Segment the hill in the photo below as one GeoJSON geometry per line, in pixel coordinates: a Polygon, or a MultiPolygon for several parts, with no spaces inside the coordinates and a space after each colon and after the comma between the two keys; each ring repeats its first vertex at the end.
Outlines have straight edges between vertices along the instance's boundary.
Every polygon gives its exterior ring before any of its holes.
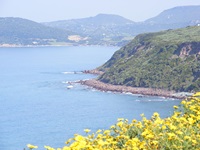
{"type": "Polygon", "coordinates": [[[189,24],[193,25],[200,22],[200,16],[199,18],[200,12],[200,6],[179,6],[181,7],[177,7],[170,9],[164,11],[157,16],[149,19],[145,21],[145,23],[158,24],[175,24],[180,23],[189,25],[189,24]]]}
{"type": "Polygon", "coordinates": [[[134,35],[135,35],[148,32],[155,32],[170,29],[176,29],[185,27],[190,26],[194,26],[200,23],[200,6],[181,6],[173,8],[164,11],[152,18],[146,20],[142,22],[138,22],[134,25],[133,30],[134,35]]]}
{"type": "Polygon", "coordinates": [[[105,14],[98,14],[97,16],[79,19],[64,20],[58,21],[42,23],[49,26],[65,29],[68,29],[72,27],[73,26],[77,26],[81,27],[81,26],[85,27],[92,26],[96,27],[101,26],[114,26],[130,24],[134,24],[134,22],[132,21],[117,15],[105,14]]]}
{"type": "Polygon", "coordinates": [[[53,42],[68,42],[68,35],[72,34],[71,33],[71,32],[65,30],[52,28],[53,27],[48,27],[36,22],[31,21],[26,19],[9,17],[5,17],[7,18],[0,18],[0,44],[6,44],[25,45],[48,45],[53,42]]]}
{"type": "Polygon", "coordinates": [[[48,26],[72,31],[77,33],[80,37],[77,43],[93,44],[98,45],[116,45],[121,46],[126,44],[135,36],[139,34],[149,32],[153,32],[170,29],[175,29],[190,26],[197,25],[200,21],[200,6],[181,6],[166,10],[154,17],[142,22],[135,22],[122,17],[117,15],[104,14],[100,14],[96,16],[87,18],[77,19],[66,20],[50,22],[42,23],[48,26]]]}
{"type": "Polygon", "coordinates": [[[170,30],[154,33],[141,34],[135,37],[135,39],[127,45],[123,47],[113,55],[111,59],[98,69],[105,72],[104,74],[100,76],[98,80],[103,82],[112,84],[117,85],[124,85],[134,87],[143,87],[160,89],[180,91],[197,91],[200,87],[200,27],[196,26],[197,27],[190,27],[174,30],[170,30]]]}
{"type": "Polygon", "coordinates": [[[157,16],[142,22],[135,22],[125,18],[118,15],[104,14],[100,14],[93,17],[78,19],[65,20],[50,22],[43,23],[39,23],[25,19],[8,17],[10,18],[0,18],[0,44],[34,45],[64,44],[83,45],[107,45],[124,46],[129,42],[137,35],[143,33],[160,31],[170,29],[175,29],[190,26],[196,25],[200,23],[200,6],[182,6],[166,10],[161,13],[157,16]]]}
{"type": "MultiPolygon", "coordinates": [[[[126,27],[133,25],[135,23],[132,21],[117,15],[105,14],[99,14],[99,15],[92,17],[85,18],[79,19],[65,20],[59,21],[42,23],[45,25],[56,28],[62,29],[66,29],[76,33],[84,39],[88,39],[84,41],[88,43],[86,44],[103,45],[120,45],[120,43],[124,43],[124,42],[128,43],[126,37],[131,37],[127,39],[129,40],[133,38],[131,34],[130,29],[126,27]]],[[[80,40],[79,42],[85,42],[80,40]]]]}

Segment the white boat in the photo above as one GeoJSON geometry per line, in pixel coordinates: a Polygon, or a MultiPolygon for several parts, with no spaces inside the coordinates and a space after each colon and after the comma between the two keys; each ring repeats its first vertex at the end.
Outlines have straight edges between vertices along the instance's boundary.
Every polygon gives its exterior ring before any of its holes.
{"type": "Polygon", "coordinates": [[[70,85],[66,87],[68,88],[66,89],[70,89],[73,88],[73,87],[74,86],[70,85]]]}

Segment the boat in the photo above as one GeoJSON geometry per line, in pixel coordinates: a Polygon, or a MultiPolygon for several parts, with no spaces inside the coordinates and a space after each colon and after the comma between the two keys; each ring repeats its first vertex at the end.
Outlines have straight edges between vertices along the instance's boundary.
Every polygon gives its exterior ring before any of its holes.
{"type": "Polygon", "coordinates": [[[74,86],[70,85],[66,87],[68,88],[66,89],[70,89],[73,88],[73,87],[74,86]]]}

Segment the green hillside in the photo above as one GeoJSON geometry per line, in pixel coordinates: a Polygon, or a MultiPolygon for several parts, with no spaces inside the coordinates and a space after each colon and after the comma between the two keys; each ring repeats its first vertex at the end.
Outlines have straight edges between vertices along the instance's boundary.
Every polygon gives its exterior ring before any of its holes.
{"type": "Polygon", "coordinates": [[[52,28],[53,27],[48,27],[36,22],[25,19],[19,18],[7,17],[5,18],[0,18],[0,44],[10,44],[29,45],[35,45],[33,44],[39,45],[43,44],[46,45],[50,44],[52,42],[67,42],[68,40],[68,35],[72,34],[71,33],[71,32],[65,30],[52,28]]]}
{"type": "Polygon", "coordinates": [[[111,59],[98,69],[106,72],[98,78],[100,81],[116,85],[125,85],[135,87],[146,87],[163,89],[179,91],[190,91],[200,89],[200,27],[194,26],[196,27],[189,27],[181,29],[164,31],[162,32],[142,34],[135,37],[135,39],[127,45],[123,47],[113,55],[111,59]]]}

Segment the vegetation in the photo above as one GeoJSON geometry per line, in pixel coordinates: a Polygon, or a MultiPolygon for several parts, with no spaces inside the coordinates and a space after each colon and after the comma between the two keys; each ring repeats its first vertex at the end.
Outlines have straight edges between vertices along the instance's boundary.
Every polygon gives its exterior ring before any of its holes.
{"type": "MultiPolygon", "coordinates": [[[[65,142],[68,145],[62,148],[57,148],[57,150],[117,150],[121,149],[128,150],[153,150],[157,149],[162,150],[175,150],[186,149],[195,150],[199,149],[200,145],[200,91],[192,96],[181,102],[181,106],[174,106],[174,112],[172,116],[164,119],[160,118],[158,113],[155,112],[152,117],[148,119],[142,114],[142,121],[133,120],[129,123],[127,119],[120,118],[116,124],[111,126],[109,130],[99,130],[91,134],[89,129],[85,129],[86,135],[87,136],[77,135],[65,142]]],[[[56,150],[49,146],[43,146],[47,150],[56,150]]],[[[30,145],[26,145],[31,149],[37,148],[37,146],[30,145]]]]}
{"type": "Polygon", "coordinates": [[[111,59],[98,69],[106,72],[98,78],[100,81],[116,85],[125,85],[135,87],[143,87],[165,89],[169,90],[182,91],[197,91],[200,87],[200,27],[196,26],[197,27],[189,27],[181,29],[164,31],[155,33],[142,34],[137,36],[134,40],[127,45],[123,47],[113,55],[111,59]]]}
{"type": "Polygon", "coordinates": [[[65,30],[57,29],[50,27],[45,26],[43,25],[29,20],[18,18],[6,17],[8,18],[0,18],[0,44],[7,44],[26,45],[46,45],[53,41],[62,42],[68,42],[68,40],[67,38],[70,33],[71,35],[71,32],[65,30]]]}

